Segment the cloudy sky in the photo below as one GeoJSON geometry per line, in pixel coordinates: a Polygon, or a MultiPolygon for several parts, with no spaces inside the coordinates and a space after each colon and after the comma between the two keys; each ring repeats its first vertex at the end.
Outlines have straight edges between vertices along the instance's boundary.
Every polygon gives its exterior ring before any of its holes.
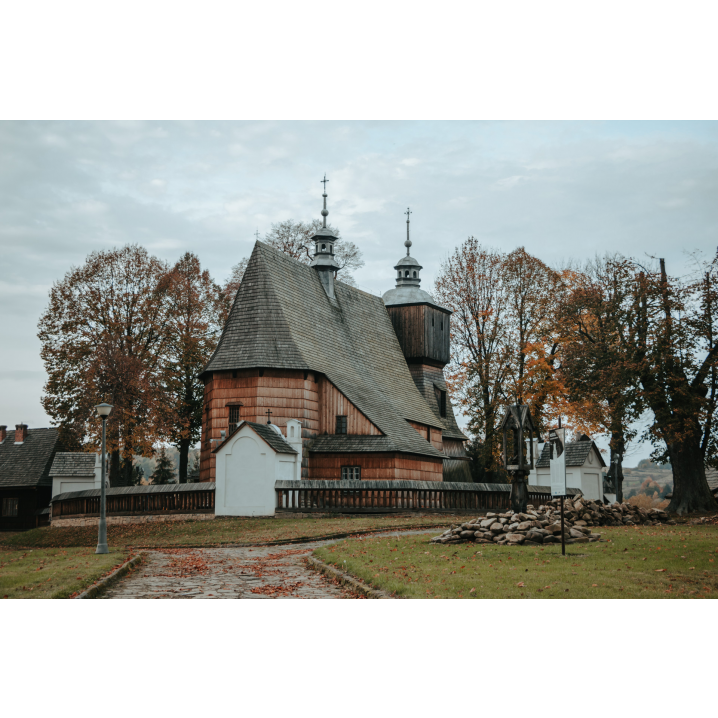
{"type": "Polygon", "coordinates": [[[308,220],[321,216],[321,176],[328,174],[329,220],[361,248],[367,265],[355,275],[360,287],[379,294],[393,286],[393,265],[403,252],[405,208],[412,207],[412,253],[424,264],[424,284],[429,289],[444,257],[470,234],[506,252],[520,245],[554,266],[607,251],[666,257],[671,274],[688,271],[687,251],[715,252],[718,238],[718,122],[404,122],[0,122],[0,301],[0,422],[12,426],[22,420],[34,428],[51,424],[40,404],[44,376],[35,329],[51,285],[92,252],[135,241],[169,262],[193,250],[218,281],[224,280],[231,266],[250,253],[257,228],[262,235],[275,222],[287,219],[308,220]]]}

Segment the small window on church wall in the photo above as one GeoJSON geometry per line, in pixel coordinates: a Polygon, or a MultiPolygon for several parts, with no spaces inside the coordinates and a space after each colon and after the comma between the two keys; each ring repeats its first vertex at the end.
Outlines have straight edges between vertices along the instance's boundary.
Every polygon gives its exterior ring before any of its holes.
{"type": "Polygon", "coordinates": [[[322,251],[325,251],[326,249],[326,245],[324,244],[322,244],[322,251]]]}
{"type": "Polygon", "coordinates": [[[294,437],[295,435],[295,428],[296,427],[292,426],[290,428],[290,437],[294,437]]]}
{"type": "Polygon", "coordinates": [[[361,470],[359,466],[341,466],[341,480],[361,480],[361,470]]]}
{"type": "Polygon", "coordinates": [[[417,274],[415,270],[413,273],[413,277],[416,278],[417,276],[417,274]]]}
{"type": "Polygon", "coordinates": [[[336,434],[347,434],[347,416],[336,416],[336,434]]]}
{"type": "Polygon", "coordinates": [[[240,406],[229,406],[229,434],[231,435],[236,430],[238,425],[240,422],[240,406]]]}
{"type": "Polygon", "coordinates": [[[405,277],[407,277],[407,279],[410,275],[409,270],[406,270],[405,273],[405,277]]]}
{"type": "Polygon", "coordinates": [[[442,390],[435,386],[435,393],[440,414],[441,417],[446,417],[446,391],[442,390]]]}

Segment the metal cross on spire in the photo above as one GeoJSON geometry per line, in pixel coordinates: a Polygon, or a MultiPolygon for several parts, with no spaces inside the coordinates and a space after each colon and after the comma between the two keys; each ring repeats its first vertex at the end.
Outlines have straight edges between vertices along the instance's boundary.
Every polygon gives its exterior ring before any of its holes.
{"type": "Polygon", "coordinates": [[[409,256],[409,249],[412,245],[410,238],[410,217],[411,211],[408,207],[407,210],[404,214],[407,216],[406,224],[407,222],[407,238],[404,244],[407,249],[407,256],[409,256]]]}
{"type": "Polygon", "coordinates": [[[258,242],[259,239],[259,234],[258,227],[255,233],[255,237],[258,242]]]}
{"type": "Polygon", "coordinates": [[[326,204],[327,195],[326,192],[326,184],[328,181],[325,173],[324,178],[321,182],[324,186],[323,199],[324,204],[323,209],[321,213],[323,217],[323,228],[326,228],[326,217],[328,216],[328,212],[326,204]]]}

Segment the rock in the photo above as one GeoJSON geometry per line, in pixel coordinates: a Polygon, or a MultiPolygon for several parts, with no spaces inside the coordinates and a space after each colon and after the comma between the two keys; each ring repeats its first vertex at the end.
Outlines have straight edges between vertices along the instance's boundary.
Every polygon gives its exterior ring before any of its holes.
{"type": "Polygon", "coordinates": [[[492,512],[488,512],[486,515],[487,520],[489,518],[497,517],[498,516],[497,514],[492,512]]]}
{"type": "Polygon", "coordinates": [[[509,530],[513,532],[514,531],[518,528],[519,524],[520,523],[515,522],[508,525],[509,530]]]}
{"type": "Polygon", "coordinates": [[[474,531],[464,530],[459,535],[461,538],[466,539],[471,539],[475,538],[475,533],[474,531]]]}
{"type": "Polygon", "coordinates": [[[522,544],[526,539],[525,535],[518,533],[509,533],[505,535],[509,543],[522,544]]]}
{"type": "Polygon", "coordinates": [[[534,542],[538,544],[543,543],[543,535],[537,532],[533,531],[529,531],[526,535],[526,540],[534,542]]]}
{"type": "Polygon", "coordinates": [[[547,535],[549,536],[545,536],[543,540],[543,544],[554,543],[559,543],[560,539],[552,535],[547,535]]]}
{"type": "Polygon", "coordinates": [[[579,520],[574,522],[574,526],[586,526],[587,524],[588,523],[584,520],[579,520]]]}
{"type": "Polygon", "coordinates": [[[482,521],[481,520],[480,527],[483,529],[489,528],[494,522],[493,518],[489,519],[486,519],[482,521]]]}
{"type": "Polygon", "coordinates": [[[536,542],[528,539],[526,539],[523,544],[525,546],[541,546],[542,544],[536,542]]]}
{"type": "Polygon", "coordinates": [[[587,536],[583,536],[579,538],[574,538],[571,540],[575,543],[586,543],[590,540],[587,536]]]}
{"type": "Polygon", "coordinates": [[[583,538],[583,533],[577,529],[574,528],[570,529],[569,534],[571,538],[583,538]]]}
{"type": "Polygon", "coordinates": [[[490,531],[497,533],[502,532],[503,532],[503,525],[498,522],[494,522],[490,527],[490,531]]]}
{"type": "Polygon", "coordinates": [[[524,522],[519,523],[517,529],[519,531],[525,531],[532,527],[532,522],[526,521],[522,521],[524,522]]]}

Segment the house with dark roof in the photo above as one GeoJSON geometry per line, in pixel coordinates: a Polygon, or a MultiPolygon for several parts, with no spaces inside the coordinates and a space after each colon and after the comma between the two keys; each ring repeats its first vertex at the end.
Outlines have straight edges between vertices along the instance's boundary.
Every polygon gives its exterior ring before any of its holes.
{"type": "MultiPolygon", "coordinates": [[[[604,496],[603,487],[603,470],[606,466],[600,451],[593,441],[584,434],[577,441],[567,442],[565,447],[566,459],[566,488],[580,489],[584,496],[589,499],[603,501],[604,496]]],[[[550,445],[547,441],[540,450],[535,466],[529,476],[529,483],[541,486],[550,486],[550,445]]]]}
{"type": "Polygon", "coordinates": [[[14,431],[7,431],[6,426],[0,426],[0,530],[5,531],[23,530],[33,528],[41,522],[40,513],[48,507],[51,499],[52,483],[50,469],[55,455],[60,447],[58,431],[54,428],[29,429],[26,424],[18,424],[14,431]]]}
{"type": "MultiPolygon", "coordinates": [[[[50,476],[52,480],[52,496],[75,491],[81,491],[101,488],[101,465],[99,453],[75,452],[57,452],[50,470],[50,476]]],[[[109,485],[108,478],[105,485],[109,485]]]]}
{"type": "Polygon", "coordinates": [[[326,197],[324,193],[324,226],[313,236],[314,256],[309,266],[257,240],[216,351],[201,374],[205,387],[199,481],[222,481],[218,471],[232,471],[233,463],[217,461],[240,424],[276,425],[286,440],[291,421],[296,421],[301,440],[299,456],[302,479],[347,479],[443,481],[470,480],[463,434],[457,425],[442,370],[449,359],[450,311],[434,302],[431,296],[420,288],[420,264],[410,255],[407,223],[406,255],[395,265],[397,286],[381,298],[336,280],[335,239],[326,225],[326,197]]]}

